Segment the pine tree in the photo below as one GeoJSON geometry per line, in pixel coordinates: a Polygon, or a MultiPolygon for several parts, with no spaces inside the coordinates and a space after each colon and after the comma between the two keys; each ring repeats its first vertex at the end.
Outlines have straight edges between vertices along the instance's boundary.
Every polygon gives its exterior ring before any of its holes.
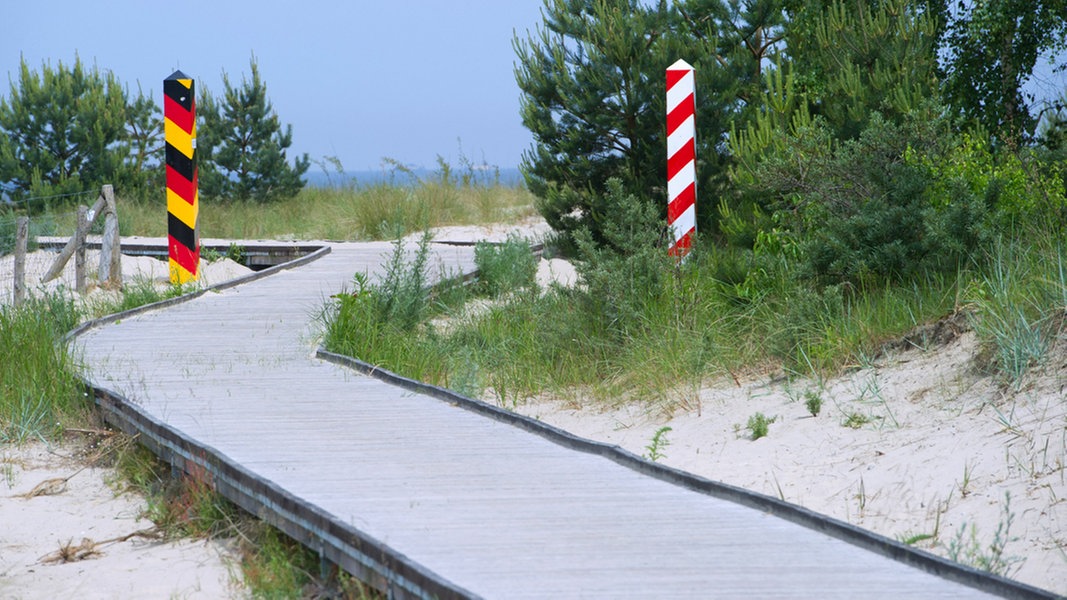
{"type": "Polygon", "coordinates": [[[938,93],[936,50],[941,23],[938,11],[917,0],[885,0],[878,2],[807,0],[792,14],[787,35],[792,69],[798,85],[796,92],[804,94],[813,115],[823,115],[838,139],[853,139],[859,136],[873,112],[895,121],[938,93]]]}
{"type": "Polygon", "coordinates": [[[731,150],[738,163],[734,181],[744,184],[752,183],[752,170],[760,161],[785,150],[788,140],[810,130],[816,118],[830,131],[830,144],[858,138],[874,114],[898,125],[915,111],[929,107],[929,102],[938,97],[936,49],[939,26],[938,13],[913,0],[887,0],[877,3],[816,0],[802,0],[794,4],[787,29],[788,55],[769,76],[767,90],[761,102],[762,110],[738,132],[731,136],[731,150]]]}
{"type": "Polygon", "coordinates": [[[246,201],[266,202],[294,196],[305,185],[302,177],[311,163],[306,153],[289,165],[285,150],[292,145],[292,125],[287,125],[284,130],[267,96],[266,87],[260,76],[257,63],[253,57],[250,64],[252,78],[243,80],[239,88],[231,84],[228,76],[223,76],[225,91],[221,101],[216,100],[207,93],[202,93],[197,106],[199,119],[198,136],[199,183],[203,195],[246,201]]]}
{"type": "Polygon", "coordinates": [[[119,152],[124,160],[115,177],[115,184],[124,194],[150,198],[157,197],[164,188],[165,171],[161,167],[164,148],[163,116],[158,106],[150,95],[145,95],[139,87],[137,97],[127,101],[126,130],[119,152]]]}
{"type": "MultiPolygon", "coordinates": [[[[515,77],[522,92],[521,113],[524,125],[533,133],[534,145],[524,154],[522,166],[530,190],[539,198],[538,207],[551,226],[566,237],[581,227],[589,229],[597,243],[606,242],[601,232],[606,213],[615,209],[605,198],[608,180],[619,179],[625,192],[648,202],[657,202],[665,214],[665,68],[682,58],[695,67],[697,94],[697,164],[699,196],[715,197],[725,183],[727,158],[724,142],[733,120],[747,108],[747,100],[759,95],[762,66],[775,47],[775,29],[782,13],[765,7],[780,5],[776,0],[724,3],[719,0],[694,0],[670,5],[664,0],[652,6],[638,0],[544,0],[544,25],[533,36],[513,42],[519,59],[515,77]]],[[[715,212],[698,200],[698,222],[713,229],[715,212]]]]}
{"type": "Polygon", "coordinates": [[[730,141],[738,165],[732,176],[745,193],[740,203],[723,207],[724,229],[730,242],[800,261],[810,276],[823,283],[865,284],[908,277],[924,270],[950,268],[976,246],[985,234],[986,203],[962,186],[954,190],[951,204],[930,202],[935,190],[933,165],[944,163],[955,141],[945,105],[939,103],[936,55],[939,12],[916,0],[884,0],[878,3],[840,0],[805,0],[795,3],[787,31],[788,57],[770,76],[763,111],[730,141]]]}
{"type": "MultiPolygon", "coordinates": [[[[0,98],[0,181],[15,200],[28,196],[43,196],[82,192],[112,180],[121,167],[124,149],[119,144],[126,136],[127,109],[125,92],[113,74],[86,67],[77,57],[71,67],[59,62],[54,69],[46,62],[39,73],[30,69],[25,60],[21,61],[18,81],[10,84],[10,98],[0,98]]],[[[33,210],[41,208],[34,203],[33,210]]]]}

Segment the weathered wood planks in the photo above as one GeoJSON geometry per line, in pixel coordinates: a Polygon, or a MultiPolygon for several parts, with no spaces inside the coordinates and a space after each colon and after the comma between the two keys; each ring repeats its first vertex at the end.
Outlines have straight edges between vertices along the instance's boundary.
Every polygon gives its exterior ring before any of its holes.
{"type": "MultiPolygon", "coordinates": [[[[158,420],[271,486],[287,491],[302,506],[331,515],[336,521],[447,582],[456,595],[495,598],[712,598],[969,598],[989,595],[776,516],[643,474],[620,463],[560,445],[547,438],[314,358],[317,311],[358,271],[377,272],[388,244],[343,245],[307,266],[89,331],[75,341],[92,384],[118,393],[151,419],[158,420]]],[[[436,247],[440,263],[469,270],[471,248],[436,247]]],[[[397,568],[397,595],[420,596],[417,574],[397,568]]],[[[1042,595],[1002,582],[985,589],[1042,595]]]]}

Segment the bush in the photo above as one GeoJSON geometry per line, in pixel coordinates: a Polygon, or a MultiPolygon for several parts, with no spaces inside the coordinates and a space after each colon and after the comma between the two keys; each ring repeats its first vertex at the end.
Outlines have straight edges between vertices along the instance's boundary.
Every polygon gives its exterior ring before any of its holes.
{"type": "Polygon", "coordinates": [[[328,350],[356,357],[419,380],[435,383],[443,381],[449,358],[440,345],[421,343],[419,334],[426,328],[420,327],[433,308],[431,293],[427,286],[430,235],[423,236],[410,262],[401,239],[396,240],[384,273],[377,282],[372,283],[365,273],[357,273],[353,278],[354,288],[334,295],[335,302],[326,307],[319,318],[325,326],[324,345],[328,350]]]}
{"type": "Polygon", "coordinates": [[[608,182],[608,190],[605,202],[615,207],[606,217],[602,225],[603,243],[598,243],[589,229],[581,229],[575,235],[579,259],[576,270],[585,290],[583,297],[588,306],[587,313],[600,320],[598,329],[625,336],[642,325],[646,311],[662,293],[674,261],[669,255],[663,242],[665,226],[656,207],[625,192],[621,182],[613,179],[608,182]]]}
{"type": "Polygon", "coordinates": [[[494,298],[514,290],[534,287],[536,280],[537,261],[527,242],[516,234],[511,234],[503,244],[497,244],[481,241],[476,244],[474,260],[479,273],[479,288],[482,293],[494,298]]]}
{"type": "Polygon", "coordinates": [[[403,331],[412,331],[428,314],[430,303],[427,273],[431,235],[428,231],[420,240],[418,248],[412,261],[408,264],[405,260],[405,254],[402,240],[398,236],[393,245],[393,252],[387,264],[385,273],[380,282],[372,288],[370,297],[378,320],[383,323],[387,323],[403,331]]]}
{"type": "Polygon", "coordinates": [[[772,223],[780,223],[795,234],[805,274],[825,284],[842,283],[859,284],[883,281],[903,281],[919,273],[954,267],[992,234],[989,201],[952,176],[946,179],[932,166],[939,163],[955,142],[943,119],[933,118],[926,111],[913,113],[901,123],[891,123],[875,113],[858,139],[834,144],[826,124],[818,119],[785,142],[791,150],[767,158],[756,170],[763,191],[771,197],[772,223]],[[951,193],[952,202],[943,200],[951,193]]]}

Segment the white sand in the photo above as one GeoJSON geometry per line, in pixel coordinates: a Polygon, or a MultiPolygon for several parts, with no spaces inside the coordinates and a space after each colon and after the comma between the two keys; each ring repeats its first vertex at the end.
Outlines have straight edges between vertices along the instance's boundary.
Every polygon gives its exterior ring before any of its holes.
{"type": "Polygon", "coordinates": [[[149,534],[154,525],[142,517],[146,500],[132,493],[120,493],[107,484],[116,479],[111,469],[84,468],[77,458],[69,457],[78,446],[69,444],[53,448],[39,442],[19,447],[0,447],[0,576],[0,597],[25,599],[80,598],[220,598],[241,597],[239,569],[226,546],[215,541],[187,540],[163,543],[149,534]],[[69,478],[58,493],[25,497],[33,488],[48,480],[69,478]],[[66,545],[93,551],[81,560],[57,560],[60,549],[66,545]],[[109,542],[132,534],[128,540],[109,542]]]}
{"type": "MultiPolygon", "coordinates": [[[[541,242],[551,229],[541,217],[530,217],[513,224],[497,224],[462,226],[448,226],[431,229],[432,241],[443,243],[455,242],[460,243],[470,243],[478,241],[503,242],[511,236],[517,236],[533,243],[541,242]]],[[[413,233],[404,238],[409,241],[418,241],[424,233],[413,233]]]]}

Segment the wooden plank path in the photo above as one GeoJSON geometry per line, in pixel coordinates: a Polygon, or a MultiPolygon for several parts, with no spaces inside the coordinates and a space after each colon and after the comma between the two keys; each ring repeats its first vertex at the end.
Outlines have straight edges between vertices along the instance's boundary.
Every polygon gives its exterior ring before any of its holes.
{"type": "MultiPolygon", "coordinates": [[[[579,598],[921,598],[1052,597],[1044,592],[957,566],[780,502],[654,466],[616,449],[571,438],[522,417],[501,415],[482,405],[470,410],[438,389],[420,394],[316,357],[316,317],[329,296],[347,285],[356,271],[377,272],[390,244],[337,244],[322,258],[251,282],[79,332],[73,344],[104,407],[119,426],[136,431],[166,459],[187,470],[209,474],[222,494],[279,526],[326,558],[399,597],[579,598]]],[[[471,269],[472,248],[435,246],[436,260],[455,269],[471,269]]]]}

